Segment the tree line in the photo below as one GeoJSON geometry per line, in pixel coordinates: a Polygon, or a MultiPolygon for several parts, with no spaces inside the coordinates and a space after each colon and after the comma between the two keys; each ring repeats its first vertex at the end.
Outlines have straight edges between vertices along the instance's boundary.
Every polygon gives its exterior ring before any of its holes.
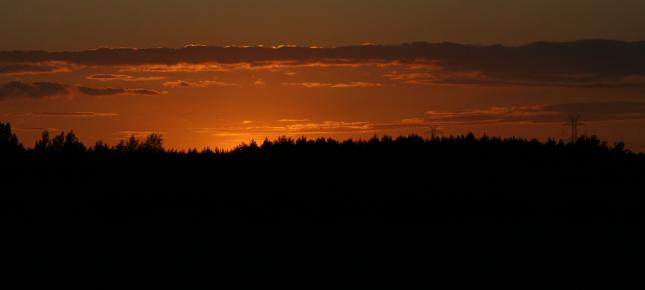
{"type": "Polygon", "coordinates": [[[201,150],[194,148],[183,151],[164,148],[164,137],[160,134],[153,133],[139,139],[133,135],[121,141],[115,145],[109,145],[100,140],[90,146],[83,144],[73,130],[52,135],[46,130],[42,132],[41,137],[35,144],[33,148],[25,148],[11,128],[11,123],[0,123],[0,153],[18,153],[23,152],[77,154],[90,153],[138,153],[204,155],[213,155],[232,154],[230,155],[273,153],[308,150],[321,151],[329,151],[340,150],[345,152],[360,150],[415,148],[455,149],[468,147],[481,149],[497,147],[518,149],[523,148],[534,150],[542,149],[555,150],[566,150],[579,149],[626,154],[632,154],[631,150],[625,149],[624,142],[617,142],[611,145],[595,136],[581,136],[574,142],[568,142],[551,138],[544,142],[534,139],[527,139],[514,137],[505,138],[486,136],[477,137],[472,133],[456,136],[433,136],[429,138],[417,135],[400,136],[396,138],[387,135],[380,137],[375,136],[370,139],[361,139],[357,140],[349,139],[341,141],[330,138],[309,139],[305,137],[293,138],[284,136],[271,140],[267,138],[260,144],[253,140],[248,143],[243,143],[230,150],[214,149],[206,147],[201,150]]]}
{"type": "Polygon", "coordinates": [[[22,143],[20,143],[15,133],[12,132],[11,123],[4,123],[0,122],[0,152],[8,152],[12,153],[29,151],[38,152],[63,153],[107,152],[111,151],[122,152],[136,152],[161,153],[165,151],[163,144],[163,139],[162,135],[153,133],[146,136],[145,138],[139,139],[133,135],[113,146],[108,145],[102,141],[97,141],[93,146],[88,146],[81,142],[73,130],[52,135],[46,130],[42,132],[40,139],[36,141],[33,149],[26,149],[22,143]]]}

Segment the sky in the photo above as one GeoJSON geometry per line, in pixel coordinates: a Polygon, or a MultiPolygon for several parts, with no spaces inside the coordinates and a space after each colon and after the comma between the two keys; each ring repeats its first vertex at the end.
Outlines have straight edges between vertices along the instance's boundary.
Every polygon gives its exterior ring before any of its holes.
{"type": "Polygon", "coordinates": [[[645,151],[645,22],[643,1],[560,0],[486,1],[356,0],[350,1],[154,0],[127,1],[71,0],[62,1],[4,0],[0,14],[0,122],[10,122],[23,143],[30,148],[44,129],[54,132],[73,130],[88,145],[99,140],[112,144],[131,135],[163,134],[167,146],[180,149],[209,147],[231,148],[242,142],[280,136],[301,137],[368,138],[374,135],[429,134],[433,127],[442,136],[471,133],[510,137],[568,139],[568,117],[580,115],[580,133],[596,135],[607,142],[624,141],[631,150],[645,151]]]}

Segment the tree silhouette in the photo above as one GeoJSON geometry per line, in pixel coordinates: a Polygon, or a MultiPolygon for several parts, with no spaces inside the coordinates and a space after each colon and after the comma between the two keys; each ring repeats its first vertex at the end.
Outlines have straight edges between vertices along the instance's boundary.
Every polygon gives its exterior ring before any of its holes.
{"type": "Polygon", "coordinates": [[[37,141],[34,147],[34,150],[40,152],[55,152],[69,154],[77,154],[82,153],[86,151],[86,146],[80,141],[71,129],[67,134],[64,131],[50,139],[49,131],[44,130],[41,135],[41,139],[37,141]]]}
{"type": "Polygon", "coordinates": [[[152,134],[148,135],[144,141],[139,145],[138,150],[149,153],[160,153],[164,151],[163,144],[163,140],[161,135],[152,133],[154,134],[152,134]]]}
{"type": "Polygon", "coordinates": [[[90,148],[91,151],[95,153],[105,153],[110,151],[110,147],[102,141],[100,140],[96,142],[95,145],[90,148]]]}
{"type": "Polygon", "coordinates": [[[132,135],[126,140],[121,140],[115,147],[116,151],[122,152],[126,152],[131,153],[135,152],[139,149],[140,143],[138,139],[133,135],[132,135]]]}
{"type": "Polygon", "coordinates": [[[77,153],[81,153],[86,151],[86,146],[82,143],[79,140],[73,131],[69,131],[65,136],[65,140],[63,146],[63,150],[64,152],[73,154],[77,153]]]}
{"type": "Polygon", "coordinates": [[[0,152],[14,152],[23,150],[23,146],[19,142],[17,136],[12,132],[10,123],[5,124],[0,121],[0,152]]]}
{"type": "Polygon", "coordinates": [[[42,152],[47,151],[51,140],[50,141],[49,132],[46,130],[41,133],[41,138],[35,142],[34,150],[38,152],[42,152]]]}

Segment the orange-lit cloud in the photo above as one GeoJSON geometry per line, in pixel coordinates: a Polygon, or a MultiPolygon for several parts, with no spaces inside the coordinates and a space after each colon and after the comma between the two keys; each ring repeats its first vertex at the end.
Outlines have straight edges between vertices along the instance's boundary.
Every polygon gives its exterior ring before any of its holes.
{"type": "Polygon", "coordinates": [[[117,80],[122,81],[129,81],[133,82],[140,81],[152,81],[163,80],[167,77],[159,76],[155,76],[137,77],[128,75],[118,74],[95,74],[87,77],[87,79],[99,81],[113,81],[117,80]]]}
{"type": "Polygon", "coordinates": [[[22,115],[24,116],[47,117],[67,117],[80,118],[103,117],[116,117],[120,114],[109,112],[37,112],[35,113],[29,113],[22,115]]]}
{"type": "Polygon", "coordinates": [[[301,86],[307,88],[362,88],[379,87],[384,86],[380,83],[360,82],[334,83],[309,82],[302,82],[300,83],[283,83],[283,85],[292,86],[301,86]]]}
{"type": "Polygon", "coordinates": [[[397,122],[391,123],[367,122],[327,121],[315,122],[306,120],[285,120],[279,121],[283,124],[269,125],[251,125],[251,123],[247,123],[240,126],[213,127],[201,128],[191,128],[192,131],[199,134],[207,134],[218,137],[255,137],[259,138],[281,136],[329,135],[344,134],[381,134],[392,130],[396,130],[404,128],[410,128],[411,126],[397,122]]]}
{"type": "Polygon", "coordinates": [[[484,109],[476,109],[460,111],[428,111],[425,116],[413,117],[391,122],[376,122],[364,121],[358,122],[336,121],[329,121],[315,122],[308,119],[280,119],[277,124],[262,124],[252,125],[252,122],[243,122],[241,126],[230,126],[199,128],[191,128],[193,132],[200,134],[208,134],[219,137],[245,137],[259,138],[281,136],[329,135],[346,134],[388,134],[392,132],[414,131],[425,130],[431,127],[440,127],[473,126],[517,123],[553,123],[562,124],[566,122],[569,117],[582,114],[585,122],[596,122],[645,119],[645,103],[631,102],[591,102],[589,103],[571,103],[514,107],[492,107],[484,109]]]}
{"type": "MultiPolygon", "coordinates": [[[[360,62],[355,62],[349,60],[325,59],[327,60],[297,61],[263,61],[251,62],[227,63],[208,62],[200,63],[187,63],[183,62],[175,64],[151,64],[121,65],[109,66],[115,68],[119,71],[125,73],[131,72],[164,73],[188,73],[211,72],[251,71],[281,71],[302,68],[358,68],[371,66],[376,67],[385,67],[401,65],[400,61],[368,60],[360,62]]],[[[285,75],[295,75],[296,73],[292,71],[286,71],[285,75]]]]}
{"type": "Polygon", "coordinates": [[[311,120],[307,119],[280,119],[276,121],[281,122],[286,122],[299,123],[308,122],[311,120]]]}

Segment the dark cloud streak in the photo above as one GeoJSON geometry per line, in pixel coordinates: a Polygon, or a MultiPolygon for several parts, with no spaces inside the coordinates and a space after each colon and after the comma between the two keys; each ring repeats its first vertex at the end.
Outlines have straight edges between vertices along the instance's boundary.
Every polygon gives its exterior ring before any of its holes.
{"type": "Polygon", "coordinates": [[[570,116],[579,116],[586,122],[597,122],[629,120],[645,119],[645,103],[641,102],[631,102],[618,101],[612,102],[567,103],[516,107],[496,107],[463,111],[441,112],[429,111],[421,124],[456,125],[477,125],[511,123],[563,123],[567,121],[570,116]]]}
{"type": "Polygon", "coordinates": [[[41,65],[27,64],[14,63],[12,64],[0,65],[0,75],[23,74],[49,73],[58,71],[58,68],[54,66],[41,65]]]}
{"type": "Polygon", "coordinates": [[[120,115],[117,113],[94,112],[38,112],[36,113],[32,113],[26,114],[26,116],[47,117],[76,117],[80,118],[99,117],[116,117],[120,115]]]}
{"type": "Polygon", "coordinates": [[[604,40],[583,40],[572,42],[541,42],[520,46],[484,46],[449,43],[416,43],[397,45],[369,45],[328,48],[317,48],[285,46],[281,47],[229,47],[191,46],[180,48],[152,48],[144,49],[122,48],[105,48],[94,50],[73,52],[17,51],[0,52],[0,63],[9,63],[15,67],[25,63],[65,62],[77,65],[100,66],[122,66],[196,64],[210,63],[233,64],[239,63],[260,64],[270,62],[286,62],[294,65],[308,63],[345,63],[350,64],[376,62],[418,63],[439,66],[446,72],[480,72],[481,78],[435,80],[444,84],[559,85],[566,86],[639,85],[645,83],[643,79],[624,83],[625,78],[645,75],[645,41],[631,42],[604,40]]]}
{"type": "Polygon", "coordinates": [[[76,93],[92,96],[119,95],[157,95],[163,93],[155,90],[143,89],[113,88],[94,88],[82,86],[75,86],[50,82],[45,82],[25,83],[17,81],[14,81],[0,86],[0,100],[18,98],[28,98],[37,99],[49,97],[64,96],[72,95],[76,93]]]}
{"type": "Polygon", "coordinates": [[[61,84],[49,82],[36,82],[32,84],[14,81],[0,86],[0,100],[4,99],[17,97],[38,98],[53,96],[64,95],[69,94],[69,87],[61,84]]]}

